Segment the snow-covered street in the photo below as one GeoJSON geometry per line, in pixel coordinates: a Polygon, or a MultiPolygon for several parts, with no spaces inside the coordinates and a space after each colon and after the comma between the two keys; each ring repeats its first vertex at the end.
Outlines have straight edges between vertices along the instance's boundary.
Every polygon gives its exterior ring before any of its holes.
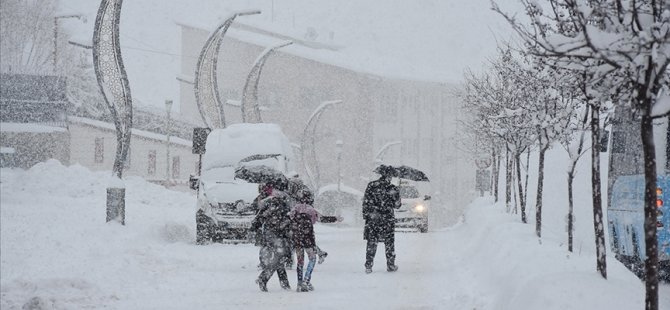
{"type": "MultiPolygon", "coordinates": [[[[281,290],[275,275],[269,282],[269,293],[261,293],[254,281],[258,274],[258,249],[252,245],[194,245],[194,198],[193,194],[167,190],[137,178],[126,179],[127,192],[126,226],[104,222],[104,193],[108,172],[91,172],[79,166],[65,167],[53,160],[26,171],[3,169],[1,175],[1,309],[19,309],[31,303],[50,309],[384,309],[639,309],[644,301],[644,285],[613,258],[609,260],[609,280],[604,280],[595,272],[593,253],[585,251],[568,254],[559,237],[548,233],[541,244],[534,238],[532,225],[522,225],[516,216],[509,215],[499,206],[492,206],[486,198],[478,200],[466,211],[464,220],[455,226],[426,233],[396,233],[398,273],[386,273],[382,247],[378,250],[373,274],[364,274],[364,245],[361,228],[316,225],[317,241],[329,254],[325,262],[316,267],[313,278],[315,291],[308,293],[281,290]]],[[[660,292],[661,309],[670,309],[670,287],[664,285],[660,292]]],[[[295,289],[295,270],[289,270],[289,278],[295,289]]]]}

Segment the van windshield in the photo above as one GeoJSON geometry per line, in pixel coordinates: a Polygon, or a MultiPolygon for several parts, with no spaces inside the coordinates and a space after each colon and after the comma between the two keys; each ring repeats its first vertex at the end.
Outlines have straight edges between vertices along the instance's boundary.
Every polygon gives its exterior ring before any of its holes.
{"type": "Polygon", "coordinates": [[[409,199],[414,198],[419,198],[419,193],[417,189],[415,187],[411,186],[401,186],[400,189],[400,194],[401,198],[409,199]]]}

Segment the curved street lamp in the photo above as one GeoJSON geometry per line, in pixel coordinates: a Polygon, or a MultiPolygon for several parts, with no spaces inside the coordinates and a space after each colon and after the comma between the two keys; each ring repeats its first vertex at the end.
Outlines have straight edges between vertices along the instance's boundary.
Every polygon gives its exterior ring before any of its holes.
{"type": "Polygon", "coordinates": [[[302,159],[306,173],[315,191],[318,190],[320,183],[320,176],[318,164],[318,160],[316,156],[315,143],[316,145],[316,126],[321,116],[326,109],[331,106],[342,103],[342,100],[331,100],[322,102],[313,112],[309,118],[304,129],[301,141],[301,146],[300,150],[302,159]],[[305,155],[306,148],[310,150],[310,158],[314,165],[314,172],[310,169],[307,158],[305,155]],[[311,146],[307,146],[308,142],[311,146]]]}
{"type": "Polygon", "coordinates": [[[278,49],[293,44],[293,42],[289,40],[268,48],[260,55],[254,63],[246,80],[241,101],[241,108],[242,122],[247,123],[261,123],[262,121],[260,113],[260,109],[258,103],[258,85],[262,69],[271,54],[278,49]]]}
{"type": "Polygon", "coordinates": [[[222,128],[226,126],[223,106],[217,85],[217,61],[221,45],[224,37],[229,27],[237,16],[260,14],[260,11],[248,11],[235,13],[218,26],[209,37],[205,43],[197,61],[195,75],[194,88],[196,103],[204,124],[209,128],[222,128]]]}
{"type": "Polygon", "coordinates": [[[403,142],[399,141],[393,141],[388,143],[387,143],[380,148],[374,158],[374,162],[375,164],[379,164],[383,163],[383,157],[389,149],[391,146],[398,145],[399,145],[403,142]]]}
{"type": "MultiPolygon", "coordinates": [[[[119,35],[119,28],[121,8],[123,0],[102,0],[96,16],[93,37],[93,61],[96,78],[105,102],[110,110],[116,128],[117,144],[116,155],[113,167],[113,172],[118,179],[122,179],[123,169],[129,152],[132,122],[132,101],[129,84],[121,55],[119,35]]],[[[107,222],[115,220],[124,225],[125,219],[125,189],[121,183],[107,188],[107,222]]]]}

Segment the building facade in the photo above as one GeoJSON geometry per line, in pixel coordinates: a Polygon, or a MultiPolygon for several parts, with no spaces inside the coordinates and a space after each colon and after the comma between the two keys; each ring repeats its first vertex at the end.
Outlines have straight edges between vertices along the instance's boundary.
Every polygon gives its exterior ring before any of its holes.
{"type": "MultiPolygon", "coordinates": [[[[425,191],[449,204],[466,204],[471,198],[474,188],[474,164],[458,148],[459,140],[458,127],[459,111],[453,85],[430,81],[418,81],[387,77],[382,74],[351,69],[343,61],[338,47],[304,40],[234,22],[223,41],[219,58],[218,85],[223,102],[227,124],[241,122],[241,111],[239,105],[245,81],[256,58],[268,47],[289,39],[295,43],[278,51],[267,60],[260,79],[258,96],[264,122],[278,123],[293,142],[299,145],[306,138],[305,129],[307,121],[321,103],[328,100],[343,100],[342,104],[328,109],[317,125],[314,139],[321,186],[337,182],[339,169],[342,176],[342,182],[358,190],[364,190],[366,184],[374,175],[372,171],[379,161],[414,166],[426,172],[431,179],[425,191]],[[342,161],[338,164],[336,143],[342,141],[342,161]],[[396,140],[401,143],[390,147],[377,159],[380,149],[396,140]]],[[[209,35],[208,29],[213,29],[216,24],[206,27],[180,23],[182,40],[182,69],[180,77],[180,113],[190,122],[203,124],[196,105],[192,82],[199,53],[209,35]]]]}
{"type": "MultiPolygon", "coordinates": [[[[74,116],[69,112],[66,94],[66,82],[64,78],[55,76],[17,75],[3,74],[0,83],[0,132],[1,162],[3,167],[17,167],[27,169],[38,163],[53,158],[65,165],[79,164],[94,171],[111,171],[116,153],[116,130],[113,124],[106,121],[74,116]]],[[[140,110],[135,110],[139,116],[132,131],[130,154],[124,173],[131,176],[139,176],[156,183],[164,183],[168,180],[172,183],[187,184],[189,176],[197,171],[197,156],[191,152],[192,141],[183,138],[186,125],[181,122],[175,122],[172,127],[168,153],[168,141],[162,116],[153,114],[140,110]],[[144,130],[136,127],[152,129],[155,131],[144,130]]]]}

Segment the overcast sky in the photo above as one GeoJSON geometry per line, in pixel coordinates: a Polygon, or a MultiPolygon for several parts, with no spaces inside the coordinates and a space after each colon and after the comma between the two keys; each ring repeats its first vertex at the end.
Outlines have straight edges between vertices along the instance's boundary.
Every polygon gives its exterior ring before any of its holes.
{"type": "MultiPolygon", "coordinates": [[[[353,0],[331,1],[283,0],[207,0],[191,1],[135,0],[124,1],[121,19],[121,39],[122,51],[135,99],[145,104],[162,105],[162,101],[154,98],[179,98],[176,76],[180,70],[180,32],[176,22],[193,23],[212,29],[232,12],[248,9],[261,9],[262,15],[239,17],[237,21],[291,34],[303,39],[309,30],[316,35],[316,40],[341,46],[341,51],[351,62],[361,65],[370,64],[372,71],[391,68],[399,73],[420,79],[457,83],[462,78],[463,72],[468,67],[479,70],[486,59],[495,54],[496,40],[512,36],[512,30],[502,18],[490,9],[490,0],[353,0]]],[[[73,34],[77,41],[90,41],[98,2],[89,0],[61,0],[61,13],[84,13],[88,18],[87,24],[72,20],[63,20],[62,27],[73,34]]],[[[510,10],[516,9],[515,5],[505,1],[504,7],[510,10]]]]}

